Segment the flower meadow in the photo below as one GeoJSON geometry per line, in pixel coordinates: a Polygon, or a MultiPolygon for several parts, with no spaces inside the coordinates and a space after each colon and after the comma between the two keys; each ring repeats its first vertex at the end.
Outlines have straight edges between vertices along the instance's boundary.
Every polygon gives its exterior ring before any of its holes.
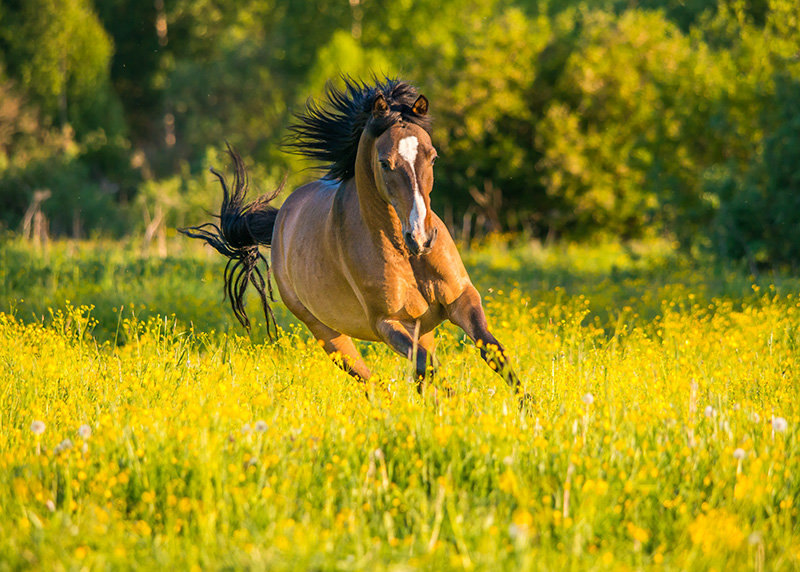
{"type": "Polygon", "coordinates": [[[277,303],[281,335],[271,343],[259,329],[249,338],[238,328],[221,298],[221,263],[206,251],[176,243],[167,259],[149,259],[125,243],[52,244],[44,254],[8,240],[0,249],[0,569],[115,569],[426,570],[792,570],[800,568],[800,350],[800,288],[789,274],[749,275],[747,270],[688,260],[666,244],[545,247],[497,240],[465,252],[465,261],[482,293],[493,332],[504,342],[533,402],[523,408],[457,328],[442,325],[438,335],[438,391],[417,395],[408,364],[379,343],[360,346],[380,381],[365,388],[343,374],[277,303]]]}

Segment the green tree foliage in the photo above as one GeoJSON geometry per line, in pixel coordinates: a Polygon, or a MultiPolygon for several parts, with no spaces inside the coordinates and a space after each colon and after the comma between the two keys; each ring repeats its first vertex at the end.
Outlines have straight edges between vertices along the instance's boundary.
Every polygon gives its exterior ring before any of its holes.
{"type": "Polygon", "coordinates": [[[309,96],[320,97],[326,83],[344,73],[366,80],[373,74],[399,75],[415,82],[429,98],[435,118],[434,138],[442,159],[437,165],[436,208],[455,214],[481,211],[492,226],[585,240],[600,234],[629,238],[662,233],[683,243],[760,265],[800,262],[800,238],[793,223],[800,170],[796,92],[800,77],[800,5],[793,0],[639,0],[561,1],[517,0],[398,0],[388,5],[371,0],[288,2],[273,0],[1,0],[0,41],[4,71],[0,76],[0,201],[6,226],[17,227],[36,190],[50,189],[53,196],[44,203],[55,229],[69,229],[78,219],[90,228],[145,229],[151,226],[156,212],[170,225],[188,219],[214,191],[207,166],[225,167],[219,151],[227,140],[247,156],[258,188],[268,190],[287,172],[290,186],[313,176],[280,148],[288,124],[309,96]]]}
{"type": "Polygon", "coordinates": [[[708,104],[717,96],[712,58],[705,46],[693,42],[659,13],[631,10],[618,17],[606,12],[589,13],[576,23],[582,29],[554,86],[554,92],[538,127],[537,146],[542,154],[540,165],[548,195],[563,200],[558,225],[582,233],[602,230],[625,236],[637,236],[654,222],[668,225],[683,224],[682,217],[703,209],[697,183],[703,165],[718,145],[705,134],[711,110],[708,104]]]}
{"type": "Polygon", "coordinates": [[[430,98],[435,117],[434,138],[443,160],[437,164],[437,188],[433,199],[439,207],[450,206],[461,212],[473,203],[473,195],[499,189],[507,211],[501,218],[507,222],[540,218],[540,213],[548,210],[535,167],[534,133],[536,96],[533,86],[539,65],[538,56],[550,39],[552,23],[543,16],[530,18],[518,7],[495,0],[480,2],[470,0],[462,2],[401,2],[388,11],[367,10],[364,20],[364,42],[387,53],[401,70],[414,70],[408,73],[430,98]]]}
{"type": "Polygon", "coordinates": [[[5,69],[0,75],[3,115],[0,167],[0,223],[15,228],[21,227],[35,196],[46,196],[39,209],[48,217],[50,233],[79,235],[98,226],[96,221],[103,221],[106,230],[121,229],[117,200],[124,182],[131,187],[136,183],[128,179],[126,129],[121,106],[109,80],[109,66],[112,54],[112,41],[95,16],[91,2],[84,0],[27,0],[23,2],[3,2],[0,35],[5,69]]]}
{"type": "Polygon", "coordinates": [[[462,205],[471,199],[468,190],[483,192],[487,188],[500,187],[506,199],[506,207],[513,207],[533,216],[532,204],[545,207],[536,169],[537,152],[534,147],[535,113],[532,98],[538,65],[538,57],[550,39],[550,26],[547,20],[530,21],[519,9],[512,7],[488,22],[478,17],[470,21],[470,26],[457,30],[456,41],[459,65],[441,74],[432,73],[432,85],[437,114],[442,119],[436,125],[436,134],[444,157],[448,158],[440,169],[450,201],[462,205]]]}
{"type": "Polygon", "coordinates": [[[16,78],[28,97],[39,106],[43,114],[61,125],[71,124],[80,136],[100,127],[113,135],[125,131],[117,101],[108,81],[108,70],[112,52],[112,42],[95,15],[90,0],[26,0],[20,3],[4,2],[3,24],[0,28],[0,39],[6,52],[5,63],[11,76],[16,78]]]}
{"type": "Polygon", "coordinates": [[[710,41],[726,46],[730,55],[730,68],[737,70],[728,98],[731,120],[725,131],[730,140],[747,143],[742,150],[728,161],[709,170],[705,187],[707,193],[717,198],[711,233],[705,238],[721,256],[746,259],[754,266],[765,264],[796,264],[800,259],[800,235],[796,221],[800,206],[800,107],[797,96],[800,79],[800,6],[790,1],[774,0],[769,3],[765,25],[760,27],[738,2],[728,6],[711,25],[710,41]]]}

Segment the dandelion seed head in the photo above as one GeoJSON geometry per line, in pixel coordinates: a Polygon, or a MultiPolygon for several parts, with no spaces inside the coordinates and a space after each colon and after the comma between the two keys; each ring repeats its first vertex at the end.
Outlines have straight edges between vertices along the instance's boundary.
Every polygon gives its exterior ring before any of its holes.
{"type": "Polygon", "coordinates": [[[262,433],[266,431],[267,430],[267,426],[266,422],[262,420],[257,420],[254,427],[256,432],[262,433]]]}
{"type": "Polygon", "coordinates": [[[32,422],[30,429],[36,435],[40,435],[44,433],[46,426],[44,422],[40,420],[36,420],[32,422]]]}
{"type": "Polygon", "coordinates": [[[589,405],[593,404],[594,400],[592,393],[588,392],[582,397],[583,404],[589,405]]]}
{"type": "Polygon", "coordinates": [[[782,417],[774,417],[772,420],[772,426],[774,431],[780,433],[785,432],[788,427],[788,423],[786,419],[782,417]]]}
{"type": "Polygon", "coordinates": [[[742,460],[746,457],[746,453],[743,448],[738,448],[733,451],[733,457],[738,460],[742,460]]]}
{"type": "Polygon", "coordinates": [[[90,438],[92,434],[92,430],[90,426],[87,424],[82,424],[78,429],[78,433],[81,438],[85,440],[90,438]]]}
{"type": "Polygon", "coordinates": [[[54,454],[58,454],[61,452],[72,448],[74,443],[68,438],[60,442],[54,449],[54,454]]]}
{"type": "Polygon", "coordinates": [[[709,405],[705,407],[704,413],[705,417],[709,418],[713,418],[716,414],[715,410],[714,409],[711,405],[709,405]]]}

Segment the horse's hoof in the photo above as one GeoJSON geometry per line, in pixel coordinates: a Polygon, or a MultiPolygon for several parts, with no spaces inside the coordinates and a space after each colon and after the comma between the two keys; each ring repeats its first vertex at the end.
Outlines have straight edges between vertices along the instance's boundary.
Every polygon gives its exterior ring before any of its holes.
{"type": "Polygon", "coordinates": [[[370,379],[366,384],[365,393],[367,400],[370,401],[373,399],[385,399],[391,402],[393,397],[393,393],[389,382],[381,379],[370,379]]]}
{"type": "Polygon", "coordinates": [[[519,401],[519,406],[520,410],[525,410],[530,409],[534,406],[535,402],[533,395],[527,392],[522,392],[517,394],[517,397],[519,401]]]}

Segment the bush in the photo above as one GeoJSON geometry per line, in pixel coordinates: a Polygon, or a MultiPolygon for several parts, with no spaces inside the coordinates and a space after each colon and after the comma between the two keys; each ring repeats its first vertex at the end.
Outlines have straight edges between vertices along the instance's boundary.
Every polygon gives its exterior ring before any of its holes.
{"type": "Polygon", "coordinates": [[[718,175],[707,179],[707,191],[718,196],[720,206],[714,221],[712,237],[715,248],[724,257],[746,259],[752,265],[798,264],[800,260],[800,226],[797,219],[800,207],[800,103],[796,96],[800,87],[800,80],[782,75],[775,78],[776,88],[773,103],[769,108],[776,118],[776,128],[765,136],[763,150],[746,174],[737,176],[733,169],[720,169],[718,175]]]}

